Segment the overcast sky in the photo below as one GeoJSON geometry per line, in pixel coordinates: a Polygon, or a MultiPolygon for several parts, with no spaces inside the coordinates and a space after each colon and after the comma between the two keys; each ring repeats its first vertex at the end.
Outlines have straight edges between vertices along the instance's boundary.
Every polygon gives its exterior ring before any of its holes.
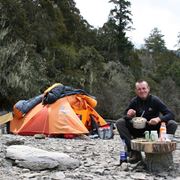
{"type": "MultiPolygon", "coordinates": [[[[177,36],[180,31],[180,0],[129,0],[131,3],[131,7],[128,9],[131,11],[133,24],[132,27],[136,29],[129,33],[128,36],[132,42],[137,46],[135,47],[140,47],[144,42],[144,38],[148,38],[152,30],[155,26],[159,29],[164,36],[164,39],[166,43],[166,47],[169,49],[177,49],[173,46],[177,43],[177,36]]],[[[107,2],[110,0],[73,0],[76,2],[76,6],[80,11],[81,15],[92,25],[95,27],[100,27],[107,21],[110,10],[114,5],[107,2]]]]}

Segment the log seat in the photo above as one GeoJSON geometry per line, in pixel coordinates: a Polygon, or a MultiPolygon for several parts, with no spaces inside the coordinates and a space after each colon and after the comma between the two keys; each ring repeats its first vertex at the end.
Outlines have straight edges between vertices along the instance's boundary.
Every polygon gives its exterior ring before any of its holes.
{"type": "Polygon", "coordinates": [[[169,169],[170,168],[173,166],[173,157],[172,153],[175,149],[176,151],[176,142],[158,141],[147,141],[146,139],[138,138],[140,139],[135,139],[131,140],[131,149],[134,150],[142,152],[146,153],[145,154],[145,160],[144,160],[147,170],[153,172],[157,172],[169,169]]]}

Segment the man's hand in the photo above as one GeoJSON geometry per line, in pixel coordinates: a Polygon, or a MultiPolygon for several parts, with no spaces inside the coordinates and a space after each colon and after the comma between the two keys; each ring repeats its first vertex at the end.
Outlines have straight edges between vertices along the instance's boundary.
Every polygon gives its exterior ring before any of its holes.
{"type": "Polygon", "coordinates": [[[130,118],[132,118],[136,116],[136,111],[133,109],[129,109],[127,112],[127,116],[130,118]]]}
{"type": "Polygon", "coordinates": [[[154,118],[153,118],[147,123],[151,125],[157,125],[160,121],[161,123],[161,119],[158,117],[154,118]]]}

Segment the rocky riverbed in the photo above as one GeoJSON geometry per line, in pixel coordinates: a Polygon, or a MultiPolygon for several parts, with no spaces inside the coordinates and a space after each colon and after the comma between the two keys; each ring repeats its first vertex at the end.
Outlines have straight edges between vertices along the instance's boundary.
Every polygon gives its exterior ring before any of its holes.
{"type": "Polygon", "coordinates": [[[165,172],[156,173],[152,173],[147,171],[142,164],[129,164],[129,163],[118,166],[119,162],[119,152],[123,148],[118,134],[116,130],[114,130],[114,138],[109,140],[96,139],[91,139],[88,137],[83,137],[75,139],[52,138],[48,137],[44,139],[37,139],[31,136],[23,136],[8,134],[1,135],[0,148],[0,180],[19,180],[23,179],[24,180],[28,179],[37,180],[54,180],[58,179],[73,180],[112,180],[127,179],[131,180],[135,179],[142,180],[159,180],[167,179],[171,180],[173,179],[180,180],[180,125],[175,135],[177,143],[177,149],[173,152],[174,162],[174,166],[169,170],[165,172]],[[16,144],[23,144],[29,147],[33,147],[45,150],[52,152],[62,152],[66,154],[75,159],[79,160],[81,164],[78,168],[72,169],[60,170],[56,168],[55,169],[43,170],[39,171],[27,169],[28,168],[19,167],[13,162],[5,158],[7,148],[14,142],[16,144]]]}

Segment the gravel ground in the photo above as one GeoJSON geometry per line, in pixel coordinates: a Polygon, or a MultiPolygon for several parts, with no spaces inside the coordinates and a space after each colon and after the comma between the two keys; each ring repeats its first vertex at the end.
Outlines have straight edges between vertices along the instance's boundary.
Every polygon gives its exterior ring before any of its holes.
{"type": "Polygon", "coordinates": [[[121,142],[118,134],[116,130],[113,132],[115,133],[114,138],[109,140],[95,139],[91,139],[83,137],[80,139],[70,139],[54,138],[36,139],[31,136],[25,136],[13,135],[7,134],[1,135],[0,148],[0,180],[19,180],[23,179],[44,180],[53,180],[57,179],[74,180],[115,180],[124,179],[159,180],[167,179],[171,180],[173,179],[180,180],[180,124],[175,136],[177,141],[177,149],[173,152],[174,162],[174,167],[168,171],[159,173],[151,173],[146,171],[142,165],[136,164],[132,165],[128,163],[118,167],[119,161],[119,153],[122,148],[121,142]],[[59,171],[58,169],[41,171],[31,171],[28,169],[18,167],[11,162],[5,159],[5,153],[8,143],[13,141],[19,141],[24,143],[25,145],[51,151],[64,152],[72,157],[81,161],[81,166],[74,170],[59,171]]]}

